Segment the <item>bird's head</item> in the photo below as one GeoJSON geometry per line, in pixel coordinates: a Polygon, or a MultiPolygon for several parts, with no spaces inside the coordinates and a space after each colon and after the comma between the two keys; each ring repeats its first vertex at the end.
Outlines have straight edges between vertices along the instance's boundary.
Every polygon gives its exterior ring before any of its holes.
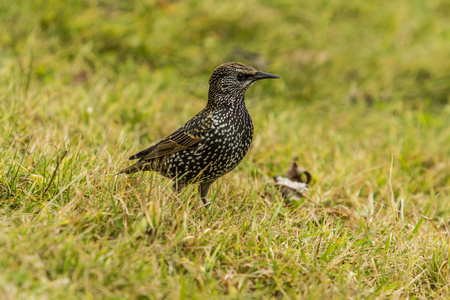
{"type": "Polygon", "coordinates": [[[245,92],[252,84],[261,79],[280,78],[279,76],[259,71],[252,67],[236,62],[229,62],[221,65],[215,69],[209,81],[209,102],[217,100],[227,100],[229,101],[233,99],[243,99],[245,92]]]}

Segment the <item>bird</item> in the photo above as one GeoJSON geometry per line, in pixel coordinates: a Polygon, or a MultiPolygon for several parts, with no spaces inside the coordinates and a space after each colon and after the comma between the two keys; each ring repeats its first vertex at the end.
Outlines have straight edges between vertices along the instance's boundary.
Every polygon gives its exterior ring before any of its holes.
{"type": "Polygon", "coordinates": [[[209,80],[208,100],[205,108],[170,135],[148,148],[130,157],[129,160],[139,160],[132,165],[118,172],[120,173],[130,174],[140,171],[155,171],[170,179],[174,180],[173,189],[177,194],[189,184],[198,184],[198,190],[204,206],[210,205],[207,196],[211,184],[221,177],[233,170],[243,159],[247,153],[252,142],[254,130],[253,123],[244,101],[246,90],[258,80],[280,78],[279,76],[259,71],[251,66],[236,62],[228,62],[220,65],[213,72],[209,80]]]}

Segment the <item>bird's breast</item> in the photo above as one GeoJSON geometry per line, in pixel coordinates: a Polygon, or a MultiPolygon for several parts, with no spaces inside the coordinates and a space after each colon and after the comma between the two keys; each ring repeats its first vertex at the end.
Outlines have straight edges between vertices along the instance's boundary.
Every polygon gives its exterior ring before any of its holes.
{"type": "MultiPolygon", "coordinates": [[[[176,170],[177,174],[185,174],[186,181],[197,177],[199,182],[213,181],[231,171],[242,161],[251,145],[253,136],[253,127],[252,120],[246,110],[236,115],[232,114],[220,113],[212,117],[212,122],[209,129],[196,149],[187,149],[171,156],[168,162],[168,169],[176,170]]],[[[174,177],[175,173],[167,172],[167,176],[174,177]]]]}
{"type": "Polygon", "coordinates": [[[239,114],[222,114],[216,117],[210,131],[206,135],[198,150],[204,155],[212,157],[211,164],[224,168],[227,172],[237,166],[242,160],[248,151],[253,139],[253,123],[247,111],[246,113],[239,114]]]}

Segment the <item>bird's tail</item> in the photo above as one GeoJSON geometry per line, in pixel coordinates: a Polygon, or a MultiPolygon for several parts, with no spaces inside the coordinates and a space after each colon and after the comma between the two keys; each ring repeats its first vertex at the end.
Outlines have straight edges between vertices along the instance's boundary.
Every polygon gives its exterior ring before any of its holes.
{"type": "Polygon", "coordinates": [[[146,165],[148,165],[148,163],[144,162],[138,162],[118,172],[117,174],[132,174],[139,171],[143,170],[146,165]]]}

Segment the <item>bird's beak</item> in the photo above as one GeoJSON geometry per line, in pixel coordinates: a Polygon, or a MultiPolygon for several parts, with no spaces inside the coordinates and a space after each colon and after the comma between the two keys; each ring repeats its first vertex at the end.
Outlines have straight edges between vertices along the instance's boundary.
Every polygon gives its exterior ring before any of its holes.
{"type": "Polygon", "coordinates": [[[273,79],[280,78],[279,76],[268,73],[258,71],[255,76],[252,76],[252,78],[257,80],[262,79],[268,79],[272,78],[273,79]]]}

